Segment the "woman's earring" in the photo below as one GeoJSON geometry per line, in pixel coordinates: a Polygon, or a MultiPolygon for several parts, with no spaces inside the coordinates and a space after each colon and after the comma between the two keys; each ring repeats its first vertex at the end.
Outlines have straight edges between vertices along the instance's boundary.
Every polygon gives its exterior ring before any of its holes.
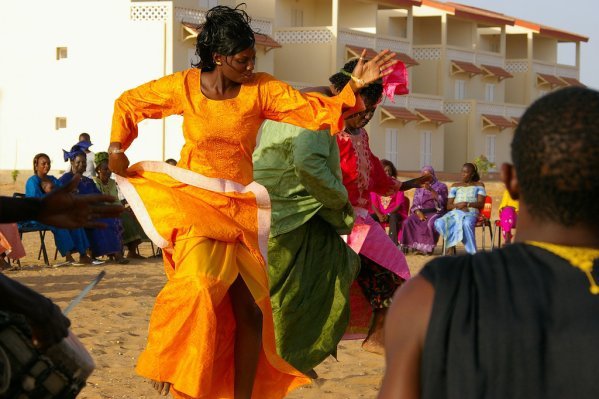
{"type": "Polygon", "coordinates": [[[222,66],[222,62],[218,61],[215,61],[215,64],[220,66],[221,64],[222,66]]]}

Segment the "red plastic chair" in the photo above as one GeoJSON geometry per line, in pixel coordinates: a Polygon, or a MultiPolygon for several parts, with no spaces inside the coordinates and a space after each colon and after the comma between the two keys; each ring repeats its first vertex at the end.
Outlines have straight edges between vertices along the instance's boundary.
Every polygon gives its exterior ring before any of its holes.
{"type": "Polygon", "coordinates": [[[480,213],[477,221],[475,227],[482,227],[482,249],[485,250],[485,229],[488,228],[491,242],[491,247],[493,247],[493,231],[491,222],[492,204],[493,201],[491,196],[486,196],[485,199],[484,206],[480,213]]]}

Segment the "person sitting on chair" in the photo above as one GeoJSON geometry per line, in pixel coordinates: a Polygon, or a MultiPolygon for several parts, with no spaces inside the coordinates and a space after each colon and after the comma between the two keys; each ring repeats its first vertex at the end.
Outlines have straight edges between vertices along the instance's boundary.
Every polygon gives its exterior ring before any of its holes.
{"type": "MultiPolygon", "coordinates": [[[[374,220],[379,222],[384,227],[389,227],[389,235],[393,242],[397,245],[402,233],[402,225],[407,216],[409,207],[409,199],[405,196],[403,191],[398,191],[389,196],[380,195],[375,192],[370,192],[371,200],[371,216],[374,220]]],[[[386,174],[394,179],[397,179],[397,171],[393,163],[387,159],[382,159],[381,163],[386,174]]]]}
{"type": "Polygon", "coordinates": [[[512,231],[516,226],[517,219],[517,215],[519,204],[518,200],[513,200],[509,193],[506,189],[503,194],[501,202],[499,206],[499,223],[501,228],[501,232],[504,239],[505,244],[510,244],[512,241],[512,231]]]}
{"type": "Polygon", "coordinates": [[[476,166],[471,163],[465,163],[462,168],[462,181],[458,183],[454,183],[449,192],[447,206],[448,212],[434,222],[435,229],[444,238],[446,248],[454,248],[459,242],[463,242],[467,253],[474,254],[477,250],[475,236],[474,232],[479,213],[483,208],[486,194],[484,185],[480,182],[480,178],[476,166]]]}

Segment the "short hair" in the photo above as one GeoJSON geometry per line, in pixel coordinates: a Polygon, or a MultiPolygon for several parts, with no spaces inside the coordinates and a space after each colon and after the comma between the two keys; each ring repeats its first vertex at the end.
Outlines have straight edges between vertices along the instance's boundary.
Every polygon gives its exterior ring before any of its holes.
{"type": "Polygon", "coordinates": [[[385,167],[390,167],[392,172],[393,176],[397,176],[397,170],[393,163],[390,161],[386,159],[382,159],[381,162],[384,168],[385,167]]]}
{"type": "Polygon", "coordinates": [[[35,155],[33,159],[33,169],[34,175],[36,172],[36,166],[39,159],[43,157],[47,158],[50,163],[50,158],[47,154],[43,153],[39,153],[35,155]]]}
{"type": "Polygon", "coordinates": [[[174,159],[172,158],[168,158],[170,159],[165,160],[165,162],[174,166],[176,166],[177,165],[177,161],[174,159]]]}
{"type": "Polygon", "coordinates": [[[196,54],[200,59],[198,63],[192,63],[193,67],[201,69],[203,71],[211,71],[216,68],[213,57],[214,53],[230,56],[255,46],[255,39],[254,32],[250,25],[251,19],[245,11],[239,8],[246,3],[241,3],[234,8],[226,6],[217,6],[210,9],[206,14],[205,21],[200,28],[201,30],[197,37],[196,46],[196,54]]]}
{"type": "Polygon", "coordinates": [[[475,182],[479,182],[480,180],[480,175],[478,171],[478,166],[477,168],[476,164],[468,162],[468,163],[463,164],[462,168],[463,167],[466,167],[470,169],[472,172],[472,174],[471,181],[475,182]]]}
{"type": "Polygon", "coordinates": [[[91,143],[91,139],[89,134],[84,132],[79,134],[79,139],[81,139],[82,136],[84,139],[85,140],[79,140],[82,141],[90,141],[91,143]]]}
{"type": "MultiPolygon", "coordinates": [[[[332,75],[329,80],[339,93],[347,84],[351,78],[351,74],[355,67],[359,59],[352,59],[344,65],[340,71],[332,75]]],[[[382,80],[378,80],[359,90],[359,94],[364,100],[366,102],[370,104],[375,104],[380,100],[383,91],[382,80]]]]}
{"type": "Polygon", "coordinates": [[[512,143],[511,152],[519,183],[519,189],[522,199],[531,215],[542,220],[550,220],[565,226],[580,224],[597,227],[599,222],[599,132],[599,92],[587,88],[571,87],[553,92],[537,100],[526,110],[516,129],[512,143]]]}

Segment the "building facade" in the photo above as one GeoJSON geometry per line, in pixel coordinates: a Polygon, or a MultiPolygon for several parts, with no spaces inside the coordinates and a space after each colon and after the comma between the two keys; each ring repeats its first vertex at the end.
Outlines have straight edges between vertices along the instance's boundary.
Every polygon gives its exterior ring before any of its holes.
{"type": "MultiPolygon", "coordinates": [[[[463,163],[482,155],[498,165],[509,160],[509,146],[514,128],[527,105],[543,94],[560,87],[579,84],[580,44],[589,38],[489,11],[463,5],[427,0],[250,0],[247,5],[257,37],[257,70],[268,72],[298,88],[327,84],[328,77],[365,48],[369,55],[386,48],[393,50],[408,67],[410,94],[382,102],[368,127],[373,151],[379,156],[393,161],[400,170],[416,170],[429,163],[438,171],[456,172],[463,163]],[[575,51],[569,66],[558,63],[558,49],[564,43],[571,43],[575,51]]],[[[95,152],[108,148],[113,101],[123,90],[170,73],[188,68],[195,59],[195,39],[207,9],[218,4],[233,6],[240,2],[221,0],[129,1],[121,0],[64,0],[40,2],[9,2],[0,14],[0,38],[0,51],[7,57],[0,65],[0,169],[27,169],[35,153],[47,152],[55,162],[54,169],[62,168],[61,149],[71,147],[81,132],[91,133],[95,152]]],[[[162,121],[144,121],[140,127],[142,139],[135,142],[129,153],[131,160],[177,158],[182,143],[181,118],[176,116],[162,121]]]]}

